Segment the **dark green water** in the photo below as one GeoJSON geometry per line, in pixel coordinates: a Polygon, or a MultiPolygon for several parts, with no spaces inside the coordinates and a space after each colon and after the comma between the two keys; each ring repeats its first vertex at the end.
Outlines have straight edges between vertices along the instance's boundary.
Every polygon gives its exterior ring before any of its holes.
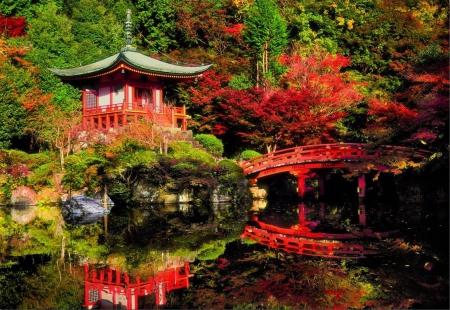
{"type": "MultiPolygon", "coordinates": [[[[378,250],[379,254],[356,260],[327,259],[286,253],[240,238],[249,216],[258,212],[260,220],[276,225],[289,227],[299,221],[296,204],[270,204],[263,210],[251,211],[251,206],[223,204],[219,205],[177,205],[115,206],[108,216],[97,218],[92,224],[82,225],[69,221],[63,217],[58,206],[41,206],[31,209],[13,210],[5,207],[1,209],[2,253],[0,264],[0,308],[66,309],[83,308],[85,299],[83,267],[88,264],[92,271],[109,267],[128,273],[133,281],[137,275],[144,280],[171,265],[188,262],[192,275],[189,287],[166,292],[166,305],[157,305],[154,291],[139,298],[139,308],[202,309],[244,308],[275,309],[399,309],[403,308],[448,309],[448,229],[445,206],[432,206],[428,215],[424,206],[416,206],[425,213],[418,218],[399,207],[393,220],[385,206],[371,210],[371,223],[382,226],[383,220],[397,226],[399,233],[385,238],[358,241],[378,250]]],[[[342,230],[355,225],[354,206],[350,204],[326,203],[328,227],[339,226],[342,230]]],[[[317,216],[317,204],[310,203],[310,218],[317,216]]]]}

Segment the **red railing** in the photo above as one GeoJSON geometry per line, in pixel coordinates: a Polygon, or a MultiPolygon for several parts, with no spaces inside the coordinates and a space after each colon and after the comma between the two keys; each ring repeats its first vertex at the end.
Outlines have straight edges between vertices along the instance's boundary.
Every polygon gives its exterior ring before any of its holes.
{"type": "Polygon", "coordinates": [[[100,300],[105,299],[109,301],[114,305],[117,305],[119,301],[124,301],[124,306],[128,309],[138,309],[138,297],[150,294],[155,293],[156,303],[160,306],[166,304],[166,292],[182,288],[189,288],[189,278],[194,275],[190,273],[188,261],[182,266],[174,267],[158,272],[152,277],[142,280],[136,275],[133,283],[128,274],[110,268],[98,270],[89,270],[89,266],[85,264],[84,271],[85,295],[85,307],[90,308],[100,300]]]}
{"type": "Polygon", "coordinates": [[[127,111],[140,111],[151,112],[150,106],[147,105],[145,106],[140,105],[136,103],[121,103],[119,104],[108,105],[102,106],[90,107],[85,108],[85,114],[88,115],[102,113],[108,112],[127,111]]]}
{"type": "Polygon", "coordinates": [[[376,254],[377,252],[373,250],[364,248],[364,246],[355,244],[350,245],[335,240],[325,239],[314,239],[304,238],[293,235],[288,235],[247,225],[241,238],[247,238],[263,245],[286,252],[294,253],[302,255],[327,257],[332,258],[363,258],[370,254],[376,254]]]}
{"type": "Polygon", "coordinates": [[[392,154],[411,155],[418,156],[422,158],[431,153],[423,150],[416,150],[411,148],[394,146],[383,146],[378,148],[375,152],[371,153],[364,148],[366,144],[350,143],[335,143],[333,144],[327,144],[300,146],[281,150],[256,157],[242,163],[242,167],[246,175],[272,169],[300,164],[329,163],[341,163],[347,161],[359,161],[363,159],[370,159],[379,156],[392,154]]]}

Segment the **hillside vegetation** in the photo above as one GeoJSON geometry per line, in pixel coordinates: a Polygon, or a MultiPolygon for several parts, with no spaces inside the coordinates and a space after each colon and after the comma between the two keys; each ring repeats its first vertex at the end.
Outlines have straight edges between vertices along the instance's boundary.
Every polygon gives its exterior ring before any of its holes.
{"type": "MultiPolygon", "coordinates": [[[[54,169],[65,171],[65,159],[73,154],[71,129],[80,122],[80,92],[52,75],[48,68],[70,68],[89,64],[116,53],[125,45],[124,23],[127,9],[132,9],[133,45],[141,52],[164,61],[185,65],[210,63],[214,66],[198,80],[167,86],[164,90],[167,100],[186,106],[192,118],[187,126],[199,135],[212,134],[223,142],[223,156],[237,159],[245,149],[263,153],[297,145],[337,142],[362,142],[374,145],[393,144],[428,149],[442,163],[448,163],[448,123],[449,105],[448,2],[440,0],[338,0],[334,1],[296,0],[154,0],[70,0],[23,0],[0,2],[0,150],[19,149],[28,153],[46,152],[48,158],[59,161],[59,165],[41,168],[42,177],[54,169]]],[[[112,159],[135,143],[131,149],[158,151],[159,144],[144,145],[145,133],[134,132],[110,146],[91,146],[91,151],[102,150],[95,156],[103,158],[85,168],[105,176],[97,168],[107,169],[112,159]]],[[[2,177],[0,185],[4,188],[17,186],[2,177]]],[[[14,166],[5,161],[0,164],[3,173],[14,166]]],[[[407,167],[409,163],[401,162],[401,168],[407,167]]]]}

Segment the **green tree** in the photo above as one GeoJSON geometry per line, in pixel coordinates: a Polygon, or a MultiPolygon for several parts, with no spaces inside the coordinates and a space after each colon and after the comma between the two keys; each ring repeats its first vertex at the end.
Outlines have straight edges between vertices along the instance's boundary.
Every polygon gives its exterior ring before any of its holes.
{"type": "MultiPolygon", "coordinates": [[[[120,48],[125,46],[124,33],[123,25],[126,20],[126,11],[122,12],[121,19],[117,20],[115,15],[106,9],[102,2],[98,0],[79,0],[76,6],[73,7],[71,18],[73,21],[72,32],[76,41],[83,45],[88,42],[93,45],[93,50],[88,50],[92,54],[100,54],[102,59],[106,55],[118,52],[120,48]]],[[[91,62],[89,58],[84,60],[83,65],[91,62]]]]}
{"type": "Polygon", "coordinates": [[[248,9],[247,14],[244,20],[245,28],[243,36],[244,40],[251,48],[256,61],[256,82],[258,88],[260,81],[260,71],[265,78],[275,67],[274,57],[281,55],[287,45],[287,31],[286,24],[280,14],[277,5],[271,0],[256,0],[254,4],[248,9]]]}
{"type": "Polygon", "coordinates": [[[173,4],[168,0],[158,0],[152,1],[142,0],[138,0],[136,4],[137,16],[136,18],[138,23],[139,28],[142,31],[140,39],[144,39],[143,45],[148,47],[151,51],[156,52],[160,51],[165,53],[170,48],[177,47],[176,36],[175,10],[173,4]]]}
{"type": "Polygon", "coordinates": [[[64,169],[64,158],[69,156],[76,141],[74,128],[81,122],[81,112],[79,108],[72,104],[72,110],[67,108],[63,109],[51,104],[47,105],[42,105],[29,117],[27,129],[38,141],[53,150],[59,150],[61,168],[64,169]]]}
{"type": "Polygon", "coordinates": [[[26,124],[26,118],[28,114],[25,102],[37,97],[38,89],[38,69],[30,63],[24,60],[24,56],[27,52],[27,48],[21,48],[9,47],[4,40],[0,38],[0,100],[2,107],[0,114],[0,148],[7,148],[11,146],[11,140],[16,139],[21,139],[24,135],[24,128],[26,124]]]}

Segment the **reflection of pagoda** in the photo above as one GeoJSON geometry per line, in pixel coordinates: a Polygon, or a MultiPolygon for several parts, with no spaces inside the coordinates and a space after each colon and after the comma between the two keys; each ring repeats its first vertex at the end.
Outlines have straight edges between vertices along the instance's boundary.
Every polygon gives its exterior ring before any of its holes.
{"type": "Polygon", "coordinates": [[[82,94],[83,128],[106,130],[125,126],[140,119],[146,119],[158,126],[187,129],[187,116],[185,107],[176,107],[166,104],[163,99],[162,85],[201,76],[212,65],[202,66],[180,66],[166,63],[140,53],[131,47],[131,32],[130,9],[127,13],[126,32],[127,38],[125,47],[118,53],[94,63],[80,67],[68,69],[49,69],[61,79],[70,81],[70,83],[81,90],[82,94]]]}
{"type": "Polygon", "coordinates": [[[121,309],[139,309],[138,298],[149,294],[155,293],[156,299],[156,305],[166,305],[166,292],[182,288],[189,288],[189,278],[193,276],[189,270],[189,263],[187,262],[182,266],[174,267],[160,271],[154,276],[142,281],[137,275],[133,282],[127,273],[121,273],[120,271],[109,268],[98,271],[96,270],[89,271],[89,266],[85,264],[84,271],[85,293],[85,300],[84,307],[90,309],[96,308],[121,309]]]}

